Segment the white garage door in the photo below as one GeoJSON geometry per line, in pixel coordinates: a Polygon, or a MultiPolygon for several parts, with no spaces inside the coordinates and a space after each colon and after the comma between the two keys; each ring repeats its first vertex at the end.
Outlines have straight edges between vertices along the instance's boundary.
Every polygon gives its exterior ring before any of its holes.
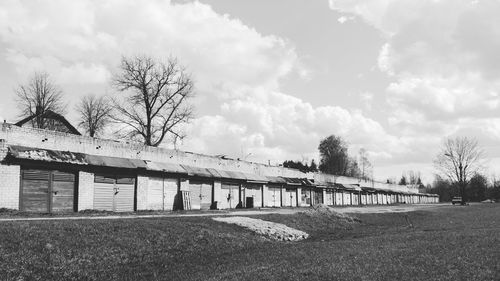
{"type": "Polygon", "coordinates": [[[268,190],[268,197],[267,195],[268,201],[267,206],[272,207],[280,207],[281,205],[281,188],[279,187],[269,187],[268,190]]]}
{"type": "Polygon", "coordinates": [[[251,206],[247,206],[246,202],[249,202],[249,200],[253,201],[253,207],[256,208],[262,207],[262,185],[260,184],[252,184],[246,183],[242,186],[244,189],[244,199],[243,203],[245,207],[249,207],[251,206]],[[253,199],[248,199],[251,198],[253,199]]]}
{"type": "Polygon", "coordinates": [[[178,188],[178,180],[173,178],[150,177],[148,187],[148,209],[155,210],[174,210],[175,202],[177,200],[178,188]]]}
{"type": "Polygon", "coordinates": [[[236,208],[236,207],[239,202],[239,184],[229,183],[222,183],[221,188],[222,193],[221,200],[218,204],[217,208],[222,209],[227,209],[236,208]]]}

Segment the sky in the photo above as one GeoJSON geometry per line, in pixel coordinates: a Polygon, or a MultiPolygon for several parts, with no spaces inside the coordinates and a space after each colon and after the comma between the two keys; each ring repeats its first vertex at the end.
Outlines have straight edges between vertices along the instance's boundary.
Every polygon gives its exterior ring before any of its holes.
{"type": "Polygon", "coordinates": [[[71,0],[1,0],[0,8],[0,118],[13,123],[20,118],[13,91],[36,71],[46,71],[63,91],[68,107],[68,119],[76,125],[78,116],[72,108],[83,95],[118,95],[110,81],[117,72],[121,56],[148,55],[163,61],[172,55],[191,73],[195,83],[196,97],[192,100],[197,116],[185,129],[187,136],[177,148],[193,152],[239,158],[255,162],[277,164],[287,160],[319,160],[317,147],[321,139],[333,134],[345,138],[354,157],[361,147],[366,149],[373,165],[375,179],[400,178],[403,172],[412,170],[421,172],[425,182],[431,182],[435,170],[432,164],[445,138],[459,136],[475,137],[484,149],[486,157],[485,174],[500,174],[500,32],[500,1],[424,0],[314,0],[205,0],[193,1],[71,0]]]}

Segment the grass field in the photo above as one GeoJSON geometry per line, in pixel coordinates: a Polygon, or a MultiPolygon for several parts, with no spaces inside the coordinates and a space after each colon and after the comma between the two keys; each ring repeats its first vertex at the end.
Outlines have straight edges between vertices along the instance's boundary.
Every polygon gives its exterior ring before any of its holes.
{"type": "Polygon", "coordinates": [[[282,223],[309,232],[311,238],[300,242],[279,242],[267,240],[236,226],[217,222],[208,217],[145,219],[126,220],[7,222],[0,223],[0,280],[500,280],[500,204],[481,204],[468,206],[452,206],[417,212],[380,214],[358,214],[359,222],[351,223],[325,216],[296,215],[266,215],[259,218],[282,223]]]}

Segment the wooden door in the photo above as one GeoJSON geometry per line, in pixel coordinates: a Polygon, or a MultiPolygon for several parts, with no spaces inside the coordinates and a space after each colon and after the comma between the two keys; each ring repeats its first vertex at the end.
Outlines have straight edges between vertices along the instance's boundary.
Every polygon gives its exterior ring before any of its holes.
{"type": "Polygon", "coordinates": [[[57,171],[52,171],[51,192],[52,199],[51,210],[53,212],[69,212],[74,211],[74,201],[75,179],[75,174],[57,171]]]}
{"type": "Polygon", "coordinates": [[[24,211],[35,212],[57,212],[74,211],[75,207],[74,204],[75,174],[58,171],[31,169],[23,169],[21,173],[21,200],[20,209],[24,211]]]}
{"type": "Polygon", "coordinates": [[[39,170],[27,169],[22,171],[22,181],[21,183],[22,187],[21,204],[20,208],[22,211],[35,212],[50,212],[49,203],[49,186],[50,172],[45,170],[39,170]]]}

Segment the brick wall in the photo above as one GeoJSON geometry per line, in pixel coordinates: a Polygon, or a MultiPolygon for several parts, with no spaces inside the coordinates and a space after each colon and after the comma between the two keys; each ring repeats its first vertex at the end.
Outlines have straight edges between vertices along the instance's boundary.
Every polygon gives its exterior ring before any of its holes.
{"type": "Polygon", "coordinates": [[[0,208],[19,209],[20,183],[20,165],[8,165],[0,164],[0,208]]]}
{"type": "Polygon", "coordinates": [[[79,179],[78,186],[78,211],[89,209],[93,209],[94,195],[94,174],[80,171],[78,178],[79,179]]]}

